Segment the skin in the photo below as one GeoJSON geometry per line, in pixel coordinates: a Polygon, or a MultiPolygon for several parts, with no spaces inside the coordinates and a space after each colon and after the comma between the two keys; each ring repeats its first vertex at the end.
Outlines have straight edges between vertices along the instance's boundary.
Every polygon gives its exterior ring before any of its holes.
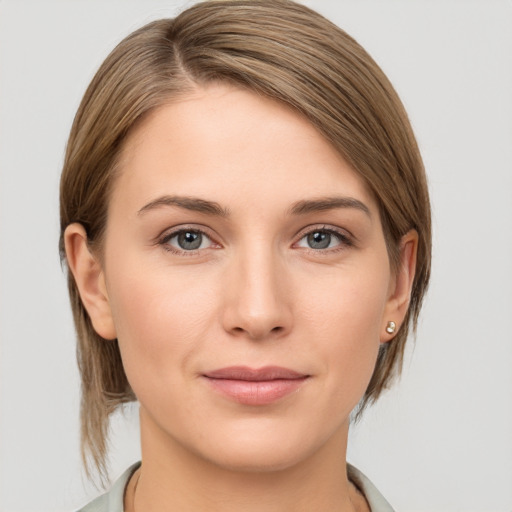
{"type": "Polygon", "coordinates": [[[184,98],[155,110],[127,137],[121,161],[121,170],[111,197],[102,255],[89,252],[83,227],[75,223],[66,230],[67,258],[96,331],[106,339],[118,338],[126,374],[140,402],[142,469],[132,480],[126,496],[126,510],[152,510],[337,511],[368,510],[366,502],[347,478],[345,460],[350,412],[362,397],[372,374],[379,346],[393,337],[384,330],[391,319],[399,326],[406,313],[414,271],[417,237],[413,231],[402,239],[400,269],[392,273],[376,201],[360,178],[311,124],[284,106],[241,89],[219,84],[198,88],[184,98]],[[205,382],[205,372],[233,365],[287,367],[308,376],[298,390],[268,405],[244,405],[223,396],[205,382]],[[168,204],[174,196],[197,198],[219,204],[222,215],[168,204]],[[345,206],[293,212],[299,201],[316,201],[334,197],[351,199],[345,206]],[[199,250],[183,250],[176,233],[181,230],[205,232],[199,250]],[[311,247],[313,233],[330,241],[326,248],[311,247]]]}

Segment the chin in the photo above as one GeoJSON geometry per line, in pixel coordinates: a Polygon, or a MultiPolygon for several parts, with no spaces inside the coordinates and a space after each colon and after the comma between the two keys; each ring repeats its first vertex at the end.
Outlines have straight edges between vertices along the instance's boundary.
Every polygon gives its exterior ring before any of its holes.
{"type": "Polygon", "coordinates": [[[217,450],[213,453],[203,454],[203,457],[209,462],[214,465],[229,471],[241,473],[268,473],[282,471],[286,470],[299,464],[303,459],[307,458],[307,454],[297,448],[295,449],[284,449],[275,445],[261,446],[260,442],[249,446],[237,447],[234,443],[229,446],[229,450],[217,450]]]}
{"type": "Polygon", "coordinates": [[[229,471],[253,473],[263,473],[283,471],[296,466],[308,459],[321,450],[331,437],[327,432],[322,436],[311,436],[306,429],[299,429],[297,423],[292,431],[284,425],[277,425],[273,422],[265,422],[259,425],[246,425],[242,423],[238,428],[222,432],[217,435],[211,431],[208,445],[202,447],[196,446],[194,451],[202,458],[215,465],[229,471]]]}

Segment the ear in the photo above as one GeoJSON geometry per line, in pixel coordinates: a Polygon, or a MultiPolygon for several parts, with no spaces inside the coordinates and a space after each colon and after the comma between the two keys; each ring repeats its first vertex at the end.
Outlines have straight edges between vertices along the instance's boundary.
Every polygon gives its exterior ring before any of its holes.
{"type": "Polygon", "coordinates": [[[83,304],[89,315],[94,329],[99,336],[106,339],[113,339],[117,337],[113,321],[103,270],[99,261],[90,251],[87,241],[87,235],[83,226],[77,223],[73,223],[67,227],[64,234],[65,248],[68,266],[74,277],[83,304]]]}
{"type": "Polygon", "coordinates": [[[381,329],[381,342],[385,343],[391,340],[397,333],[403,321],[408,310],[413,283],[415,274],[418,243],[418,235],[416,230],[411,230],[402,237],[400,245],[399,265],[394,275],[391,280],[389,294],[384,313],[381,329]],[[389,322],[393,322],[395,326],[394,332],[390,332],[385,329],[389,326],[389,322]]]}

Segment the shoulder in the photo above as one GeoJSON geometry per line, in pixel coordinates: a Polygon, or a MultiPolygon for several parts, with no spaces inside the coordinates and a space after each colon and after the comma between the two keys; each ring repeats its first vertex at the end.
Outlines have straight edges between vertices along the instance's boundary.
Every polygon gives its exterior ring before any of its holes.
{"type": "Polygon", "coordinates": [[[363,473],[353,466],[347,463],[347,471],[349,480],[355,484],[365,497],[369,505],[372,512],[394,512],[392,507],[368,478],[363,473]]]}
{"type": "Polygon", "coordinates": [[[124,504],[123,504],[125,488],[132,474],[137,470],[140,465],[140,461],[126,470],[123,474],[114,484],[108,492],[100,496],[77,511],[78,512],[123,512],[124,508],[124,504]]]}

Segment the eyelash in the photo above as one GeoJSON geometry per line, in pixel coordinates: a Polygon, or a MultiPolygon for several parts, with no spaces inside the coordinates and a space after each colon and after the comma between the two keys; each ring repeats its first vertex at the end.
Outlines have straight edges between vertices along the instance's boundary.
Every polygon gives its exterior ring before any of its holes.
{"type": "Polygon", "coordinates": [[[181,250],[177,248],[170,245],[169,241],[182,233],[192,233],[199,234],[209,239],[212,244],[216,244],[213,238],[204,230],[200,228],[196,227],[186,227],[186,226],[166,233],[162,236],[158,238],[157,243],[159,245],[165,250],[174,254],[185,256],[193,256],[198,254],[202,249],[186,250],[181,250]]]}
{"type": "Polygon", "coordinates": [[[308,236],[314,233],[323,233],[333,235],[339,240],[339,244],[334,247],[322,249],[317,249],[309,247],[303,247],[304,250],[316,255],[328,255],[342,251],[354,246],[354,241],[352,236],[341,230],[331,226],[321,225],[319,226],[309,226],[300,232],[298,241],[294,245],[298,243],[308,236]]]}
{"type": "MultiPolygon", "coordinates": [[[[339,244],[334,247],[317,249],[309,247],[301,247],[301,249],[316,255],[325,255],[339,252],[355,245],[351,236],[342,231],[329,226],[324,225],[305,228],[299,233],[297,242],[293,244],[294,246],[308,236],[314,233],[324,233],[329,235],[333,235],[339,240],[339,244]]],[[[169,241],[183,233],[192,233],[199,234],[209,239],[211,243],[220,246],[205,230],[197,227],[180,227],[180,228],[167,233],[157,239],[156,243],[161,246],[164,250],[178,255],[187,256],[193,256],[198,254],[203,249],[181,250],[170,245],[169,241]]]]}

